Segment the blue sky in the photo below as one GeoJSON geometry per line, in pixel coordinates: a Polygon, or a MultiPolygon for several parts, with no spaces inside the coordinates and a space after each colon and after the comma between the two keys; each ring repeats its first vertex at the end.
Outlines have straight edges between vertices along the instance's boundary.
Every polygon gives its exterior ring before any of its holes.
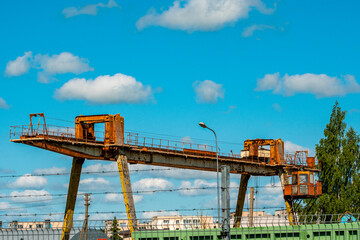
{"type": "MultiPolygon", "coordinates": [[[[222,152],[240,152],[244,140],[254,138],[283,138],[288,153],[303,148],[313,150],[321,137],[336,99],[347,112],[346,122],[357,130],[360,128],[359,83],[360,32],[356,30],[360,19],[356,11],[360,4],[356,1],[249,1],[231,0],[143,1],[95,1],[21,1],[4,3],[0,11],[0,25],[4,36],[0,40],[0,113],[1,175],[34,173],[49,169],[66,172],[71,168],[71,158],[9,142],[9,126],[27,124],[29,113],[44,112],[50,124],[71,126],[75,116],[81,114],[120,113],[125,119],[125,130],[167,135],[177,139],[186,137],[194,142],[212,144],[213,136],[196,125],[201,120],[217,131],[222,152]],[[66,120],[71,122],[58,121],[53,118],[66,120]]],[[[137,210],[148,210],[214,207],[215,192],[190,196],[178,193],[145,195],[137,204],[137,210]]],[[[8,196],[15,191],[45,191],[49,193],[66,193],[67,175],[62,177],[46,177],[34,179],[35,186],[16,178],[1,178],[0,194],[8,196]]],[[[144,179],[158,187],[175,188],[190,184],[213,186],[216,181],[213,176],[190,174],[185,178],[162,175],[160,170],[158,174],[134,173],[131,178],[134,184],[144,179]]],[[[18,213],[63,212],[66,199],[49,201],[48,208],[38,207],[32,203],[19,203],[10,198],[0,199],[0,213],[18,213]]],[[[89,192],[120,191],[120,181],[118,176],[83,175],[83,190],[89,192]],[[86,188],[88,182],[97,186],[97,190],[86,188]]],[[[96,195],[90,209],[94,211],[124,211],[122,204],[106,201],[106,195],[96,195]]],[[[264,188],[259,200],[259,207],[269,206],[269,201],[277,206],[283,206],[278,192],[272,194],[264,188]]],[[[109,163],[87,161],[85,167],[93,165],[99,169],[106,168],[109,163]]],[[[269,184],[269,178],[260,178],[261,185],[269,184]]],[[[238,185],[238,177],[234,176],[232,182],[238,185]]],[[[83,208],[79,200],[79,212],[83,208]]]]}

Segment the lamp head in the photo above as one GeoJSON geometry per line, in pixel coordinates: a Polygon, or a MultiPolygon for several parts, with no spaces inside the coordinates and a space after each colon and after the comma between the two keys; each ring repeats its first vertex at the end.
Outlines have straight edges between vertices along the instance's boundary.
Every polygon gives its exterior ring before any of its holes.
{"type": "Polygon", "coordinates": [[[200,122],[199,125],[204,128],[208,128],[204,122],[200,122]]]}

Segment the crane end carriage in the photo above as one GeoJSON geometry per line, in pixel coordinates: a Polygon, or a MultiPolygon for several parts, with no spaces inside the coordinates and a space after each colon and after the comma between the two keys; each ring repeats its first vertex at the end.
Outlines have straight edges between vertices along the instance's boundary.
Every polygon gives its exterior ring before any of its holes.
{"type": "Polygon", "coordinates": [[[315,157],[308,157],[308,151],[296,151],[294,155],[288,155],[287,157],[289,162],[297,162],[304,163],[309,168],[305,169],[299,169],[291,171],[286,177],[286,180],[284,186],[284,199],[297,199],[316,198],[322,194],[322,186],[321,182],[316,180],[315,177],[316,172],[318,172],[316,161],[315,157]]]}

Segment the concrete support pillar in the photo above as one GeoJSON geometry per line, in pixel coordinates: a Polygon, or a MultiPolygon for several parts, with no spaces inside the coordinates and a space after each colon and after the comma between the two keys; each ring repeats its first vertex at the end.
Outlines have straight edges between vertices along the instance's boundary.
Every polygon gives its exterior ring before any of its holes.
{"type": "Polygon", "coordinates": [[[241,174],[241,178],[240,183],[238,196],[235,214],[234,221],[234,226],[232,227],[240,227],[241,220],[243,209],[246,193],[248,182],[250,178],[250,175],[246,174],[241,174]]]}
{"type": "Polygon", "coordinates": [[[250,190],[250,207],[249,222],[249,227],[253,227],[253,220],[254,204],[254,187],[251,187],[250,190]]]}
{"type": "Polygon", "coordinates": [[[137,223],[136,216],[135,207],[132,190],[131,186],[129,169],[127,159],[128,158],[124,155],[119,155],[115,158],[117,159],[118,168],[121,181],[124,200],[125,205],[129,224],[129,227],[131,235],[133,234],[133,231],[137,229],[137,223]]]}
{"type": "Polygon", "coordinates": [[[230,195],[229,191],[230,183],[230,167],[225,165],[224,165],[222,166],[221,167],[221,198],[222,218],[222,240],[230,240],[230,195]]]}
{"type": "Polygon", "coordinates": [[[82,166],[85,160],[84,158],[73,158],[73,161],[71,171],[70,179],[69,183],[67,199],[64,218],[64,223],[62,231],[62,235],[61,240],[69,240],[70,233],[73,223],[73,215],[76,202],[77,195],[80,179],[81,174],[82,166]]]}

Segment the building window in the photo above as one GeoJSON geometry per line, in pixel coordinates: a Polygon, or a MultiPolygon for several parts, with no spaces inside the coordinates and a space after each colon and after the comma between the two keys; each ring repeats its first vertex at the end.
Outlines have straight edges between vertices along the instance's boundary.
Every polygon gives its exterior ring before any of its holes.
{"type": "Polygon", "coordinates": [[[191,225],[191,220],[189,219],[184,219],[183,222],[185,228],[188,227],[192,226],[191,225]]]}
{"type": "Polygon", "coordinates": [[[32,227],[32,225],[29,225],[30,230],[32,227]]]}
{"type": "Polygon", "coordinates": [[[169,220],[163,220],[164,225],[165,224],[169,224],[169,220]]]}
{"type": "Polygon", "coordinates": [[[23,229],[23,225],[18,225],[17,228],[19,229],[23,229]]]}
{"type": "Polygon", "coordinates": [[[43,228],[43,224],[36,224],[36,228],[43,228]]]}
{"type": "Polygon", "coordinates": [[[180,221],[178,220],[176,220],[176,224],[180,224],[180,221]]]}

